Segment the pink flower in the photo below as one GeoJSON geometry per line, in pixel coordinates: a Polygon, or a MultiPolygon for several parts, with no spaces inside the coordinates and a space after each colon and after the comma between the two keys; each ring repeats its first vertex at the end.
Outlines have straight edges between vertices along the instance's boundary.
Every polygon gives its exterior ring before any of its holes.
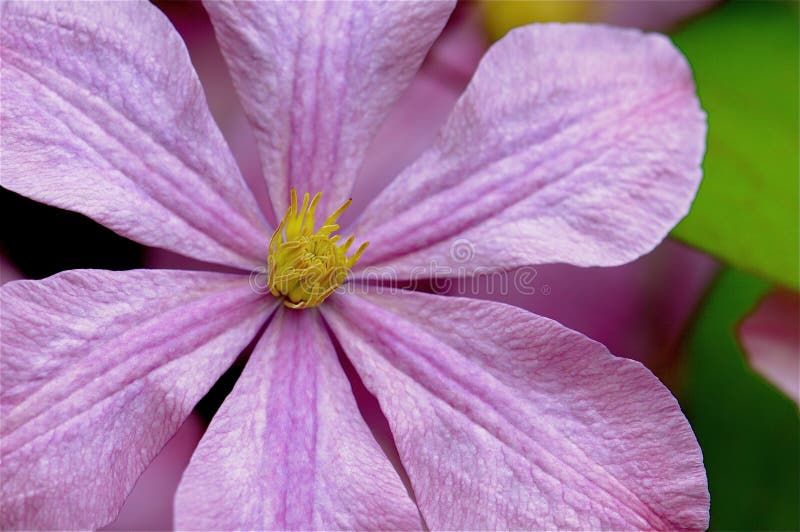
{"type": "Polygon", "coordinates": [[[796,403],[800,403],[800,295],[784,290],[776,290],[768,294],[765,298],[743,322],[738,332],[752,368],[779,389],[796,403]]]}
{"type": "MultiPolygon", "coordinates": [[[[168,270],[68,271],[44,280],[13,282],[2,286],[2,526],[9,528],[93,527],[112,520],[142,470],[187,417],[193,406],[248,343],[259,337],[244,372],[208,428],[182,478],[174,506],[178,528],[420,528],[423,520],[431,528],[704,528],[708,522],[708,494],[700,449],[673,396],[645,369],[558,323],[503,304],[404,291],[388,293],[365,280],[374,266],[402,280],[464,266],[457,245],[470,245],[470,267],[496,271],[554,261],[586,266],[622,264],[652,249],[688,210],[701,176],[705,126],[687,63],[666,38],[636,31],[576,25],[542,25],[517,29],[490,49],[433,145],[370,204],[346,233],[370,243],[343,289],[323,301],[311,288],[332,287],[344,280],[325,264],[350,264],[324,228],[313,234],[293,210],[274,236],[209,113],[184,45],[164,16],[149,4],[46,4],[2,3],[2,132],[3,186],[42,202],[81,212],[131,239],[238,270],[241,274],[168,270]],[[388,419],[409,487],[383,453],[357,408],[339,358],[348,358],[388,419]],[[251,288],[248,272],[269,265],[275,297],[251,288]],[[303,274],[297,262],[324,269],[311,286],[286,280],[303,274]]],[[[288,209],[291,189],[323,193],[315,210],[325,216],[346,200],[374,133],[409,82],[453,7],[445,3],[289,4],[212,2],[206,5],[254,131],[276,220],[288,209]]]]}

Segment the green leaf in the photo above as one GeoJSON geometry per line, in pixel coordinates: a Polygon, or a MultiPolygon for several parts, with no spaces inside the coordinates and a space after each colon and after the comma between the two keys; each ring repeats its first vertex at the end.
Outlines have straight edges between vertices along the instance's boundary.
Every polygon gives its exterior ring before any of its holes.
{"type": "Polygon", "coordinates": [[[700,100],[709,117],[708,148],[704,164],[704,179],[690,214],[673,232],[673,236],[715,255],[732,264],[790,287],[798,288],[799,239],[798,210],[798,30],[796,6],[789,3],[762,1],[731,1],[701,17],[673,36],[675,43],[688,57],[696,78],[700,100]]]}
{"type": "Polygon", "coordinates": [[[800,498],[800,484],[799,480],[800,416],[794,403],[762,378],[750,370],[735,336],[739,322],[770,287],[767,282],[730,268],[718,278],[689,336],[686,363],[687,377],[680,398],[682,406],[695,432],[703,452],[711,496],[711,528],[719,530],[799,530],[800,526],[797,502],[800,498]]]}

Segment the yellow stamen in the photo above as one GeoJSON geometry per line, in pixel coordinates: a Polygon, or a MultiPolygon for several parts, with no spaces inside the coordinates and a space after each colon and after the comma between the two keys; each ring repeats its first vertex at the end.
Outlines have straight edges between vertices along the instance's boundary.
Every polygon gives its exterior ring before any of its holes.
{"type": "Polygon", "coordinates": [[[299,209],[296,191],[292,188],[290,205],[285,216],[276,229],[270,241],[268,258],[269,280],[270,291],[274,296],[283,298],[284,305],[290,308],[299,309],[317,306],[333,293],[342,283],[352,267],[367,247],[369,242],[363,243],[350,257],[346,256],[355,238],[351,235],[341,245],[339,235],[333,235],[339,228],[336,220],[350,206],[350,199],[330,215],[319,229],[315,231],[315,212],[322,195],[318,192],[312,199],[308,193],[304,194],[302,205],[299,209]]]}

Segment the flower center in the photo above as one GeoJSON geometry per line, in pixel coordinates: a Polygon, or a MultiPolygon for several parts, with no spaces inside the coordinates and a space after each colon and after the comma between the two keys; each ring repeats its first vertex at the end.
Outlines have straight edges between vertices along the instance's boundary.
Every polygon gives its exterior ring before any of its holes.
{"type": "Polygon", "coordinates": [[[341,284],[369,243],[364,243],[348,258],[347,253],[354,240],[352,235],[339,245],[340,235],[333,235],[340,227],[335,221],[349,206],[352,200],[348,200],[328,217],[319,229],[315,231],[315,210],[322,193],[317,193],[312,200],[307,192],[304,196],[302,206],[299,211],[296,190],[292,188],[290,205],[285,216],[273,234],[270,242],[268,255],[269,289],[274,296],[283,298],[285,306],[297,309],[318,306],[341,284]]]}

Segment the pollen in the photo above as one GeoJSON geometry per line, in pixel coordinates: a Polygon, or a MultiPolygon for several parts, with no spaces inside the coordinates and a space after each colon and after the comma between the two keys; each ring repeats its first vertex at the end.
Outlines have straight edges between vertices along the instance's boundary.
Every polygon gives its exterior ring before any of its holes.
{"type": "Polygon", "coordinates": [[[271,237],[268,254],[269,288],[273,296],[282,298],[285,306],[296,309],[315,307],[331,295],[344,281],[352,267],[369,244],[364,242],[351,256],[347,255],[355,239],[352,235],[342,243],[339,235],[333,234],[341,228],[336,222],[339,217],[349,206],[352,200],[348,199],[326,219],[319,229],[315,229],[315,211],[322,194],[318,193],[311,199],[309,193],[304,194],[302,206],[298,209],[298,199],[294,187],[291,191],[291,203],[285,216],[271,237]]]}

